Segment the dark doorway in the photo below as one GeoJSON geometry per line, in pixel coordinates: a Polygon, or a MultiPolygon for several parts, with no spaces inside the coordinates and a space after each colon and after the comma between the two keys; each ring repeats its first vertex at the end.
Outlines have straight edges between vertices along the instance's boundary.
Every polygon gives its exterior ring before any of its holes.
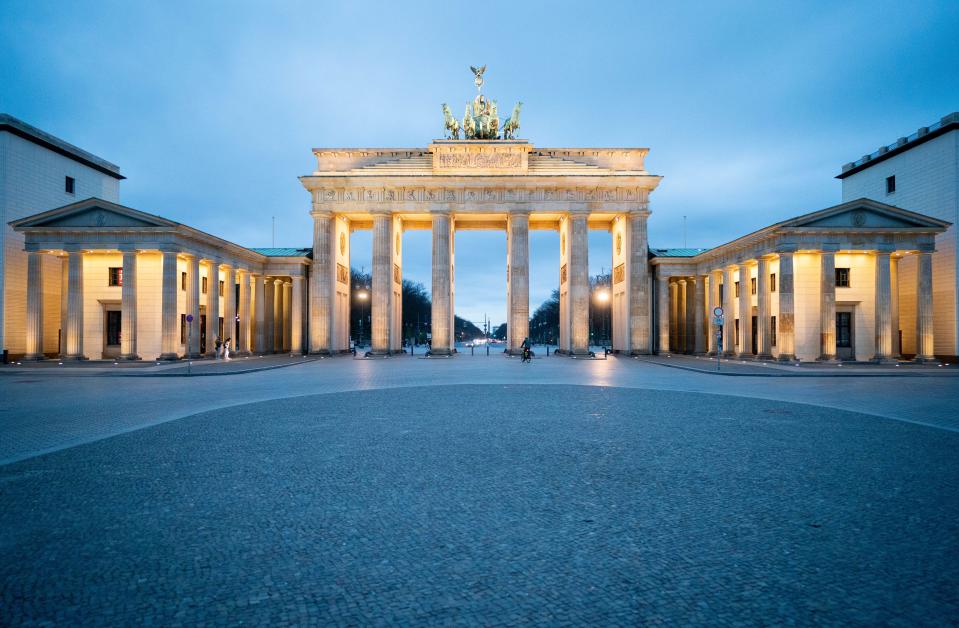
{"type": "Polygon", "coordinates": [[[751,351],[752,355],[757,355],[757,343],[758,335],[757,320],[757,316],[751,316],[751,351]]]}
{"type": "Polygon", "coordinates": [[[206,315],[201,313],[200,318],[199,330],[200,336],[200,352],[205,354],[206,350],[206,315]]]}
{"type": "Polygon", "coordinates": [[[853,323],[852,312],[848,311],[836,311],[836,338],[837,358],[842,359],[854,359],[853,323]]]}

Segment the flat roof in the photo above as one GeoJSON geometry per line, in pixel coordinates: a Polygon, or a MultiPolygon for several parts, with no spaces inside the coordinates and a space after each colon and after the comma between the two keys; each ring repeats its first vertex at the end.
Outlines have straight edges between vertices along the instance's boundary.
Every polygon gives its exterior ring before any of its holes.
{"type": "Polygon", "coordinates": [[[312,255],[312,248],[290,247],[247,247],[251,250],[267,257],[305,257],[312,255]]]}
{"type": "Polygon", "coordinates": [[[126,179],[121,174],[118,166],[22,121],[6,113],[0,113],[0,131],[6,131],[73,160],[86,166],[119,180],[126,179]]]}
{"type": "Polygon", "coordinates": [[[959,130],[959,112],[954,112],[941,118],[939,122],[927,127],[921,127],[912,135],[899,138],[895,143],[883,146],[876,151],[864,156],[857,160],[843,165],[841,173],[834,178],[843,179],[891,157],[948,132],[954,130],[959,130]]]}

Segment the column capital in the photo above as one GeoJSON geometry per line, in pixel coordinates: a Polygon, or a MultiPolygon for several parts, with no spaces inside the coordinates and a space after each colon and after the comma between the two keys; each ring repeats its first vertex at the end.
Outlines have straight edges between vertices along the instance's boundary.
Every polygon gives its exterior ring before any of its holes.
{"type": "Polygon", "coordinates": [[[384,217],[390,217],[394,214],[390,209],[377,208],[373,208],[368,211],[372,216],[377,217],[381,216],[384,217]]]}
{"type": "Polygon", "coordinates": [[[134,253],[138,252],[138,248],[136,244],[127,242],[128,243],[122,243],[118,245],[117,249],[123,253],[130,253],[130,252],[134,253]]]}
{"type": "Polygon", "coordinates": [[[314,202],[310,214],[314,218],[322,217],[325,218],[333,218],[333,212],[324,205],[314,202]]]}
{"type": "Polygon", "coordinates": [[[873,252],[878,257],[890,257],[892,252],[894,251],[894,247],[891,245],[884,245],[873,252]]]}
{"type": "Polygon", "coordinates": [[[85,247],[79,244],[73,243],[66,243],[62,245],[62,249],[69,254],[74,253],[83,253],[85,248],[85,247]]]}

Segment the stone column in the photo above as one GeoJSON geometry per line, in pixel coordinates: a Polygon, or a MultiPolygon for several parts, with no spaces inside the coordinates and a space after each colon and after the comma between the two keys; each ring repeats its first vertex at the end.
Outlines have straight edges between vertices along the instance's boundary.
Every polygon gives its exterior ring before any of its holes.
{"type": "Polygon", "coordinates": [[[274,279],[273,284],[273,341],[272,345],[273,352],[282,352],[284,345],[284,313],[283,302],[284,282],[280,279],[274,279]]]}
{"type": "MultiPolygon", "coordinates": [[[[200,358],[200,301],[201,297],[200,284],[200,259],[198,255],[193,255],[187,259],[187,294],[186,313],[192,316],[192,322],[187,321],[187,335],[186,358],[200,358]]],[[[214,339],[207,331],[207,345],[210,346],[214,339]]],[[[209,330],[209,304],[207,310],[207,322],[209,330]]]]}
{"type": "Polygon", "coordinates": [[[261,350],[264,353],[273,353],[275,346],[275,282],[274,278],[264,277],[264,293],[263,310],[264,314],[263,329],[263,344],[261,350]]]}
{"type": "Polygon", "coordinates": [[[630,352],[634,354],[645,355],[652,353],[652,340],[650,316],[648,242],[647,233],[647,223],[648,211],[630,213],[626,217],[630,231],[629,274],[628,332],[630,352]]]}
{"type": "Polygon", "coordinates": [[[706,278],[703,276],[693,277],[693,288],[694,292],[693,305],[693,316],[692,316],[694,328],[693,334],[694,342],[693,351],[699,355],[706,353],[706,334],[705,321],[706,278]]]}
{"type": "Polygon", "coordinates": [[[916,292],[917,296],[916,321],[916,362],[935,361],[934,350],[934,343],[932,277],[932,254],[928,252],[918,252],[917,257],[917,287],[916,292]]]}
{"type": "Polygon", "coordinates": [[[65,358],[67,350],[68,303],[69,269],[69,256],[67,255],[60,258],[61,262],[60,301],[60,320],[59,324],[60,332],[60,343],[58,355],[65,358]]]}
{"type": "Polygon", "coordinates": [[[890,259],[891,306],[892,349],[892,355],[893,359],[901,359],[900,315],[899,282],[899,256],[893,255],[890,259]]]}
{"type": "Polygon", "coordinates": [[[239,345],[236,329],[236,269],[232,266],[224,266],[223,320],[224,319],[223,341],[230,339],[231,352],[237,352],[239,345]]]}
{"type": "Polygon", "coordinates": [[[310,318],[309,331],[310,335],[309,352],[327,354],[333,351],[334,284],[335,252],[335,230],[334,219],[331,213],[317,209],[315,203],[312,215],[314,220],[313,243],[313,258],[310,276],[309,312],[310,318]]]}
{"type": "Polygon", "coordinates": [[[720,297],[721,271],[711,271],[709,274],[709,312],[707,313],[708,323],[707,328],[709,355],[714,357],[718,352],[718,327],[713,322],[714,317],[713,310],[717,307],[721,307],[720,297]]]}
{"type": "Polygon", "coordinates": [[[795,321],[794,298],[794,252],[785,251],[779,254],[779,276],[778,280],[779,298],[779,313],[777,319],[777,345],[779,349],[779,361],[795,361],[795,321]]]}
{"type": "Polygon", "coordinates": [[[215,340],[219,336],[222,343],[227,335],[225,328],[221,336],[219,323],[220,313],[220,305],[219,284],[220,260],[212,260],[208,262],[208,289],[206,297],[207,335],[206,351],[208,355],[212,355],[215,351],[215,340]]]}
{"type": "Polygon", "coordinates": [[[679,285],[677,281],[673,281],[669,283],[669,309],[670,317],[668,349],[670,353],[678,353],[681,349],[679,342],[680,335],[679,334],[680,319],[679,312],[679,285]]]}
{"type": "Polygon", "coordinates": [[[667,277],[660,274],[657,278],[657,290],[658,344],[658,353],[665,353],[669,351],[670,337],[670,285],[667,277]]]}
{"type": "Polygon", "coordinates": [[[836,297],[835,274],[835,253],[831,251],[824,251],[820,254],[821,264],[820,295],[820,361],[831,361],[836,359],[836,297]]]}
{"type": "MultiPolygon", "coordinates": [[[[525,212],[512,212],[508,218],[508,249],[509,265],[508,270],[509,286],[508,321],[509,353],[514,354],[521,353],[521,346],[524,340],[529,334],[529,214],[525,212]]],[[[573,308],[571,303],[571,318],[573,308]]]]}
{"type": "Polygon", "coordinates": [[[872,361],[883,362],[891,360],[892,348],[890,260],[890,253],[881,251],[876,254],[875,264],[875,354],[872,361]]]}
{"type": "MultiPolygon", "coordinates": [[[[254,331],[253,332],[253,351],[262,354],[268,352],[267,347],[267,302],[266,278],[262,275],[258,274],[253,276],[254,288],[254,295],[253,302],[254,307],[253,320],[254,331]]],[[[269,305],[272,309],[272,300],[269,305]]]]}
{"type": "Polygon", "coordinates": [[[723,337],[723,355],[730,357],[736,355],[735,330],[735,286],[734,267],[729,266],[723,269],[723,301],[722,305],[724,312],[723,337]]]}
{"type": "Polygon", "coordinates": [[[121,320],[121,351],[120,360],[139,360],[140,357],[137,352],[137,250],[131,247],[123,247],[122,255],[121,320]]]}
{"type": "Polygon", "coordinates": [[[677,350],[685,354],[688,350],[688,333],[689,329],[688,320],[688,282],[686,277],[677,280],[677,303],[676,308],[677,316],[676,320],[677,336],[677,350]]]}
{"type": "Polygon", "coordinates": [[[173,251],[162,251],[162,284],[161,313],[162,343],[160,360],[179,360],[179,321],[177,305],[177,300],[179,284],[178,280],[177,253],[173,251]]]}
{"type": "Polygon", "coordinates": [[[772,359],[771,348],[771,307],[769,262],[767,258],[761,256],[758,261],[757,274],[757,359],[772,359]]]}
{"type": "Polygon", "coordinates": [[[387,212],[378,212],[373,215],[372,254],[371,319],[371,354],[376,355],[390,355],[390,334],[392,279],[392,258],[391,254],[392,216],[387,212]]]}
{"type": "MultiPolygon", "coordinates": [[[[571,355],[588,355],[590,342],[589,329],[590,291],[588,271],[588,236],[587,215],[584,211],[569,214],[570,226],[570,244],[568,270],[569,283],[571,355]]],[[[527,320],[528,318],[528,296],[527,298],[527,320]]],[[[527,263],[527,279],[528,283],[528,261],[527,263]]]]}
{"type": "Polygon", "coordinates": [[[750,267],[745,263],[739,265],[740,288],[739,311],[739,326],[740,330],[739,337],[740,341],[739,346],[739,352],[740,356],[751,357],[752,353],[751,315],[752,310],[751,301],[751,292],[750,267]]]}
{"type": "Polygon", "coordinates": [[[66,354],[63,359],[78,360],[83,360],[87,359],[83,352],[83,329],[84,325],[83,316],[84,297],[83,290],[83,252],[79,250],[68,251],[68,298],[66,354]]]}
{"type": "Polygon", "coordinates": [[[251,294],[251,285],[250,287],[251,276],[249,272],[245,270],[238,270],[238,277],[240,289],[238,309],[239,323],[240,330],[236,345],[239,355],[249,355],[250,351],[250,340],[252,311],[251,294]]]}
{"type": "Polygon", "coordinates": [[[292,281],[282,282],[282,351],[286,353],[291,351],[291,340],[290,338],[292,329],[291,318],[292,281]]]}
{"type": "Polygon", "coordinates": [[[452,234],[450,214],[445,212],[432,213],[432,289],[431,328],[431,353],[435,355],[451,355],[453,347],[453,330],[449,327],[452,316],[452,301],[451,252],[452,234]]]}
{"type": "Polygon", "coordinates": [[[23,359],[34,361],[44,359],[43,346],[43,275],[42,271],[43,261],[43,254],[37,251],[30,251],[27,255],[28,259],[27,270],[27,305],[26,328],[26,353],[23,359]]]}
{"type": "Polygon", "coordinates": [[[290,299],[290,327],[289,344],[291,353],[298,355],[303,354],[303,342],[304,276],[294,275],[292,278],[292,285],[290,299]]]}

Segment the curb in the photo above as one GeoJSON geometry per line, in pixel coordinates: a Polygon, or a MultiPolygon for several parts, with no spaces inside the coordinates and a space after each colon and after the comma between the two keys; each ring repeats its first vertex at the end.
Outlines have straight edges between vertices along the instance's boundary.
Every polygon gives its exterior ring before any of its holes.
{"type": "Polygon", "coordinates": [[[796,378],[816,378],[849,377],[881,378],[898,377],[955,377],[955,372],[940,372],[936,371],[918,372],[905,371],[898,373],[851,373],[847,371],[791,373],[785,372],[743,373],[702,369],[684,365],[671,364],[633,357],[638,361],[654,365],[710,375],[739,377],[796,378]]]}

